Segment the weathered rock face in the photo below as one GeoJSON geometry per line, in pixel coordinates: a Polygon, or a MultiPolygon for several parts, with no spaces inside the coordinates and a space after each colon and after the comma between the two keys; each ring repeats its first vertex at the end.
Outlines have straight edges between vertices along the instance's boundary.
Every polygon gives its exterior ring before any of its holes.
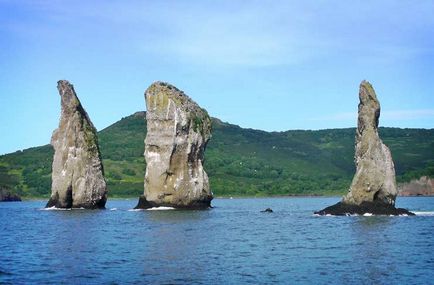
{"type": "Polygon", "coordinates": [[[430,179],[432,178],[425,176],[423,176],[418,179],[414,180],[413,180],[407,183],[404,183],[398,186],[398,189],[399,195],[404,196],[434,196],[434,179],[430,179]]]}
{"type": "Polygon", "coordinates": [[[145,151],[146,167],[144,196],[141,196],[136,208],[148,208],[158,206],[169,206],[179,208],[208,208],[212,199],[212,194],[209,187],[208,177],[203,168],[204,154],[207,143],[211,136],[211,121],[209,115],[185,94],[172,85],[161,82],[155,82],[145,92],[146,105],[147,135],[145,141],[145,151]]]}
{"type": "Polygon", "coordinates": [[[397,189],[395,177],[395,171],[391,154],[387,146],[383,144],[378,133],[378,127],[380,112],[380,105],[374,90],[370,83],[366,81],[362,81],[359,90],[358,125],[356,135],[355,157],[356,171],[348,194],[344,196],[342,202],[315,213],[320,214],[331,214],[335,215],[352,214],[362,214],[367,213],[387,215],[412,214],[403,209],[396,209],[394,205],[397,194],[397,189]]]}
{"type": "Polygon", "coordinates": [[[0,186],[0,202],[10,202],[21,201],[21,199],[18,195],[14,194],[8,189],[0,186]]]}
{"type": "Polygon", "coordinates": [[[397,194],[397,190],[394,165],[391,154],[387,146],[383,144],[378,133],[378,127],[380,112],[380,105],[374,90],[369,82],[363,81],[360,85],[359,98],[360,102],[358,108],[358,127],[356,133],[355,162],[356,166],[356,173],[354,177],[348,194],[344,197],[343,202],[347,204],[354,204],[359,205],[363,202],[372,202],[377,201],[385,204],[394,205],[397,194]]]}
{"type": "Polygon", "coordinates": [[[107,190],[98,142],[96,130],[76,95],[73,87],[68,81],[60,80],[57,87],[61,98],[61,117],[58,129],[54,131],[51,139],[51,143],[55,151],[53,160],[52,171],[52,191],[51,198],[45,207],[72,208],[86,208],[91,209],[100,208],[104,208],[107,197],[107,190]]]}

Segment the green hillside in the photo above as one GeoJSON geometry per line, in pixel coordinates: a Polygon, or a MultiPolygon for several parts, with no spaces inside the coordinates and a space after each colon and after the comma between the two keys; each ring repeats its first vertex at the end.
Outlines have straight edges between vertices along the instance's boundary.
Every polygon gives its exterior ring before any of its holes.
{"type": "MultiPolygon", "coordinates": [[[[205,166],[209,176],[212,189],[216,196],[241,195],[259,196],[274,195],[324,195],[345,193],[349,186],[355,169],[353,161],[355,129],[335,129],[315,131],[307,131],[299,130],[283,132],[267,132],[243,128],[213,119],[213,137],[207,148],[205,166]]],[[[104,165],[109,186],[110,196],[139,196],[143,191],[143,182],[145,163],[143,156],[146,125],[142,111],[121,120],[98,133],[104,165]]],[[[0,156],[0,186],[8,187],[24,197],[49,197],[51,182],[51,164],[53,152],[51,146],[47,145],[0,156]]],[[[382,140],[390,147],[394,158],[398,181],[402,182],[424,175],[434,175],[434,130],[416,129],[380,128],[382,140]]]]}

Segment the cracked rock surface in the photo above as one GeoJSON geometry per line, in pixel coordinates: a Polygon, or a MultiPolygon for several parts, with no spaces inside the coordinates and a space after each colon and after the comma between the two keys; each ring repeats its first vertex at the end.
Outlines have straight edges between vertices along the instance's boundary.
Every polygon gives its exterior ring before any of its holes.
{"type": "Polygon", "coordinates": [[[316,213],[319,214],[331,214],[335,215],[346,214],[361,214],[368,213],[386,215],[412,214],[406,210],[395,208],[395,201],[397,194],[397,189],[394,165],[390,150],[382,141],[379,136],[378,128],[380,113],[380,105],[375,92],[371,84],[366,81],[362,81],[359,88],[358,125],[356,132],[355,147],[355,157],[356,172],[353,178],[348,194],[344,196],[341,202],[316,213]]]}
{"type": "Polygon", "coordinates": [[[378,128],[380,112],[380,105],[374,90],[369,82],[363,81],[360,85],[359,98],[360,102],[358,108],[358,125],[356,133],[355,158],[356,171],[348,194],[344,197],[343,202],[349,204],[355,204],[359,205],[363,202],[380,202],[385,204],[394,205],[397,194],[397,190],[394,165],[389,148],[383,143],[378,134],[378,128]]]}
{"type": "Polygon", "coordinates": [[[146,170],[144,186],[144,195],[140,197],[139,202],[136,208],[146,208],[164,206],[192,209],[208,208],[213,197],[209,185],[208,177],[203,167],[205,148],[211,136],[211,120],[207,112],[199,106],[183,92],[168,83],[160,82],[155,82],[145,92],[146,107],[147,133],[145,141],[145,150],[146,170]]]}
{"type": "Polygon", "coordinates": [[[97,136],[97,132],[88,115],[82,106],[75,92],[72,84],[65,80],[60,80],[57,87],[61,98],[61,116],[58,128],[54,131],[51,139],[51,143],[54,148],[54,155],[52,167],[52,193],[46,207],[69,208],[84,208],[89,209],[104,208],[107,198],[107,189],[97,136]]]}

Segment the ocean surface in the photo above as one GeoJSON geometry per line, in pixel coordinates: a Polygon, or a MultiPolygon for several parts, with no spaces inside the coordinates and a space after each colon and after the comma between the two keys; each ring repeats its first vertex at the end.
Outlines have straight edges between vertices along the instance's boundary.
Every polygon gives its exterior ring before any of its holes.
{"type": "Polygon", "coordinates": [[[36,201],[16,203],[0,203],[0,284],[203,284],[434,284],[434,197],[398,198],[397,206],[407,208],[418,213],[415,217],[378,217],[371,216],[341,217],[321,217],[312,215],[314,211],[339,201],[335,198],[293,198],[217,199],[213,200],[213,209],[202,211],[178,211],[170,210],[148,211],[131,211],[138,199],[108,201],[106,210],[41,210],[47,201],[36,201]],[[273,213],[260,213],[267,207],[274,209],[273,213]]]}

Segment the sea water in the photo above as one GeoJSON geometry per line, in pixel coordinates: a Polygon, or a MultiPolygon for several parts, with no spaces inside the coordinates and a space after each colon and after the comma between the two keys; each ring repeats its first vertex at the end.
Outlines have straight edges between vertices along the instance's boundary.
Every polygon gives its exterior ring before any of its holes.
{"type": "Polygon", "coordinates": [[[199,284],[434,284],[434,197],[399,198],[396,205],[415,211],[418,215],[414,217],[362,216],[350,217],[322,217],[313,215],[314,211],[335,203],[340,198],[292,198],[214,199],[213,209],[202,211],[177,211],[169,208],[151,211],[131,211],[138,200],[108,200],[107,210],[72,210],[66,211],[42,210],[47,201],[36,201],[16,203],[0,203],[0,284],[199,284]],[[262,213],[265,208],[272,208],[274,213],[262,213]]]}

